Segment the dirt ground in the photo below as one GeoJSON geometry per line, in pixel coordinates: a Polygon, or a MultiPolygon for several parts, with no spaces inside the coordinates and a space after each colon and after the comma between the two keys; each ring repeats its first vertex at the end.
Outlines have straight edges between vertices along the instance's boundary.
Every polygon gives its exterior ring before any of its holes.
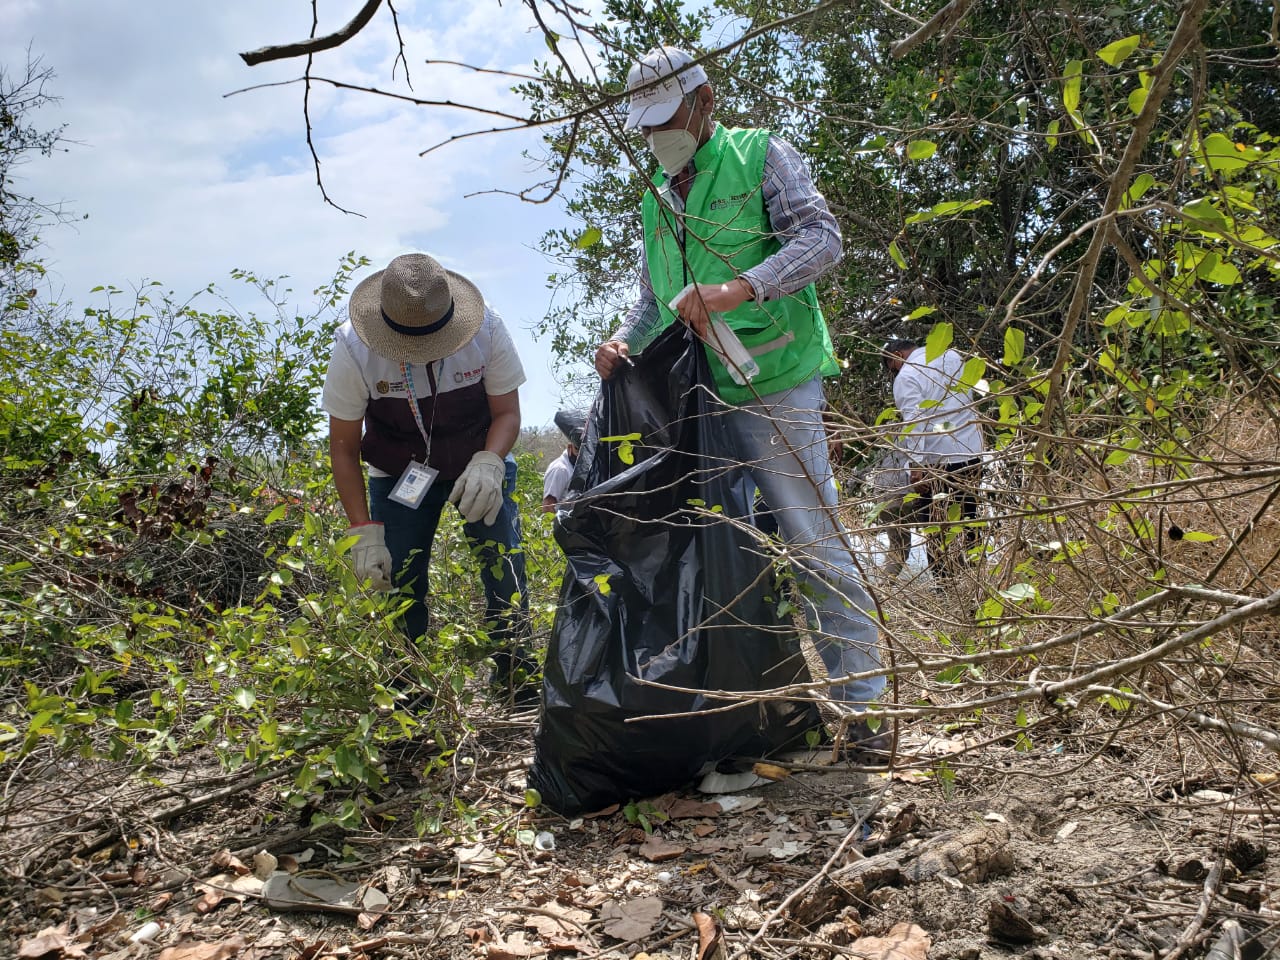
{"type": "Polygon", "coordinates": [[[277,804],[272,784],[219,775],[204,756],[146,776],[74,762],[15,770],[6,785],[0,955],[27,958],[416,958],[784,958],[856,957],[883,960],[993,960],[997,958],[1260,957],[1280,954],[1275,768],[1240,756],[1235,771],[1177,773],[1180,744],[1163,740],[1147,727],[1085,751],[1079,738],[1039,736],[1029,751],[1011,742],[982,743],[969,728],[903,723],[893,764],[871,769],[832,760],[830,748],[778,757],[770,779],[738,792],[710,796],[695,788],[571,820],[524,806],[524,776],[537,714],[527,711],[475,717],[478,735],[464,743],[454,767],[420,779],[431,745],[418,743],[389,758],[391,782],[360,830],[312,829],[277,804]],[[424,810],[442,807],[471,810],[474,828],[421,833],[424,810]],[[354,889],[343,907],[295,909],[308,896],[333,899],[354,889]],[[265,897],[261,878],[273,869],[284,885],[265,897]]]}

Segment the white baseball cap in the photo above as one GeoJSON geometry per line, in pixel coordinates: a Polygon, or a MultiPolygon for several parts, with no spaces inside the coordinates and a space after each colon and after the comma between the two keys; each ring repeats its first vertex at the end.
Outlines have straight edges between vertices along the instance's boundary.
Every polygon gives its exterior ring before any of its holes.
{"type": "Polygon", "coordinates": [[[629,70],[627,86],[630,93],[628,114],[624,129],[632,129],[643,126],[656,126],[666,122],[674,115],[683,97],[709,81],[702,65],[691,65],[695,59],[688,52],[672,46],[661,46],[650,51],[629,70]]]}

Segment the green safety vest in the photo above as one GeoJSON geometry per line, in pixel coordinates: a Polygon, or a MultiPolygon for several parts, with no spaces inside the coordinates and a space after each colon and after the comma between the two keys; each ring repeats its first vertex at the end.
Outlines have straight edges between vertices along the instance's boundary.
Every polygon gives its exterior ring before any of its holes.
{"type": "MultiPolygon", "coordinates": [[[[694,160],[696,172],[685,203],[683,244],[676,230],[678,215],[650,191],[645,192],[642,210],[647,265],[663,328],[678,320],[668,303],[689,283],[726,283],[764,260],[782,247],[770,225],[762,191],[769,130],[729,129],[718,123],[713,136],[697,150],[694,160]]],[[[814,285],[772,302],[748,301],[723,316],[761,367],[749,386],[737,385],[714,350],[707,350],[718,393],[728,403],[739,404],[804,383],[818,373],[831,376],[839,372],[826,323],[817,302],[814,285]]],[[[654,181],[655,188],[664,186],[668,178],[660,170],[654,181]]]]}

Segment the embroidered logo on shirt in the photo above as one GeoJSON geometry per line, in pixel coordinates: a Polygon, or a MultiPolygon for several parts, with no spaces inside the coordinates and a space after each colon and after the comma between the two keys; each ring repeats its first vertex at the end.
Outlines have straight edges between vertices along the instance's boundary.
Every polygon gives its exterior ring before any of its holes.
{"type": "Polygon", "coordinates": [[[472,383],[482,378],[485,370],[484,366],[479,367],[468,371],[456,371],[453,375],[453,379],[456,384],[472,383]]]}
{"type": "Polygon", "coordinates": [[[385,395],[393,393],[401,393],[406,392],[406,384],[402,381],[389,382],[385,380],[379,380],[375,385],[376,392],[380,395],[385,395]]]}

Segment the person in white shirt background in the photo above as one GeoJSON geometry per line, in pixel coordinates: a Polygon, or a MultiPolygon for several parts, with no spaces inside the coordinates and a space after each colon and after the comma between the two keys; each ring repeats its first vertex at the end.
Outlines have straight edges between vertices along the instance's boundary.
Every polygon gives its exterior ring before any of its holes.
{"type": "MultiPolygon", "coordinates": [[[[883,346],[884,362],[893,379],[893,400],[903,423],[897,444],[909,464],[911,491],[918,495],[906,501],[897,513],[901,523],[925,523],[940,528],[926,537],[927,567],[937,583],[956,576],[969,553],[979,542],[979,529],[973,522],[977,518],[985,449],[980,421],[974,406],[973,390],[962,383],[964,359],[957,351],[948,348],[930,361],[925,348],[910,339],[892,339],[883,346]],[[959,503],[957,522],[964,524],[960,533],[951,538],[951,505],[959,503]]],[[[895,574],[902,569],[891,556],[889,565],[895,574]]]]}
{"type": "Polygon", "coordinates": [[[544,513],[554,512],[558,502],[565,498],[574,470],[585,427],[586,415],[580,410],[559,410],[554,417],[555,424],[566,437],[567,443],[565,451],[547,467],[544,473],[544,493],[542,508],[544,513]]]}

